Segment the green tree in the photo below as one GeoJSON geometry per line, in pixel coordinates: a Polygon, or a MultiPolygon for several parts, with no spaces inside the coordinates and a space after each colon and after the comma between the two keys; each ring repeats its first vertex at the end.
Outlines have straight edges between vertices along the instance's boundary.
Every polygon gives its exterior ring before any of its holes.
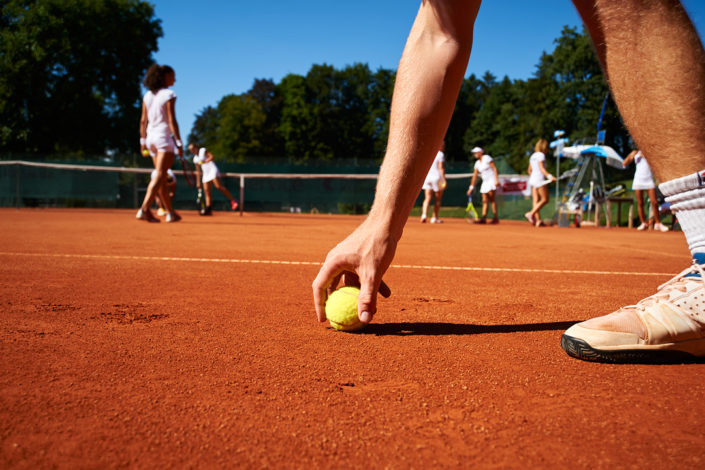
{"type": "Polygon", "coordinates": [[[284,143],[285,156],[291,161],[300,162],[311,159],[315,155],[314,150],[321,144],[309,137],[313,135],[314,126],[312,111],[306,100],[306,82],[303,76],[295,74],[289,74],[283,78],[277,87],[277,91],[282,100],[282,116],[278,131],[284,143]]]}
{"type": "Polygon", "coordinates": [[[372,142],[372,150],[369,158],[378,162],[382,161],[386,150],[389,128],[389,120],[391,108],[391,103],[395,78],[395,73],[387,69],[380,68],[375,72],[371,78],[370,89],[367,106],[367,122],[366,127],[372,142]]]}
{"type": "Polygon", "coordinates": [[[218,126],[220,122],[220,117],[217,108],[209,106],[205,108],[197,115],[188,138],[188,143],[193,143],[200,147],[211,147],[215,145],[218,140],[218,126]]]}
{"type": "Polygon", "coordinates": [[[282,106],[282,98],[277,92],[276,84],[270,79],[255,79],[253,86],[246,94],[251,97],[258,103],[265,114],[266,118],[262,131],[261,142],[261,156],[280,156],[284,154],[284,143],[278,132],[278,127],[281,120],[282,106]]]}
{"type": "Polygon", "coordinates": [[[332,136],[339,135],[334,150],[336,158],[344,158],[357,160],[369,160],[374,158],[374,134],[376,130],[374,121],[370,120],[369,111],[370,111],[371,89],[373,81],[371,72],[367,64],[355,64],[345,68],[337,73],[338,78],[337,83],[339,90],[340,101],[336,105],[336,119],[332,128],[326,129],[332,136]]]}
{"type": "Polygon", "coordinates": [[[447,161],[452,162],[463,162],[467,161],[470,155],[469,151],[471,147],[465,150],[464,137],[469,125],[473,117],[482,107],[487,97],[488,91],[481,80],[480,80],[473,74],[463,81],[458,97],[451,121],[445,137],[446,150],[445,152],[447,161]]]}
{"type": "MultiPolygon", "coordinates": [[[[330,131],[340,119],[340,106],[342,102],[335,69],[331,65],[323,64],[321,65],[313,65],[305,77],[305,100],[309,118],[309,129],[308,140],[313,144],[306,159],[329,161],[333,159],[338,140],[335,134],[330,131]]],[[[302,147],[301,142],[297,147],[302,147]]]]}
{"type": "Polygon", "coordinates": [[[248,155],[261,155],[263,145],[261,139],[266,120],[266,116],[259,103],[253,97],[245,95],[230,95],[223,98],[218,105],[218,114],[220,118],[217,130],[217,141],[210,147],[213,152],[225,161],[238,162],[244,162],[248,155]]]}
{"type": "Polygon", "coordinates": [[[50,154],[102,154],[109,150],[126,151],[135,149],[136,130],[139,119],[141,98],[140,82],[163,33],[159,20],[154,18],[154,8],[149,2],[138,0],[8,0],[1,3],[0,18],[0,150],[18,152],[50,154]]]}

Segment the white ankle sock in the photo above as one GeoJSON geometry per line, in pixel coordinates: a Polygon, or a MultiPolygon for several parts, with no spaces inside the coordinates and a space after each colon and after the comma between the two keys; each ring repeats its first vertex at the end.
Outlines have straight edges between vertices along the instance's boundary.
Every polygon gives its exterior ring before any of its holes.
{"type": "Polygon", "coordinates": [[[704,171],[662,183],[659,188],[666,198],[671,210],[677,217],[692,253],[705,253],[705,171],[704,171]]]}

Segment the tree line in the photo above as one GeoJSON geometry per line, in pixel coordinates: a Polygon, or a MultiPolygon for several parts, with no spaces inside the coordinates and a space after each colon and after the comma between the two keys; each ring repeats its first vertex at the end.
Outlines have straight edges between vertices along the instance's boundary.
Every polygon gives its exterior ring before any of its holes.
{"type": "MultiPolygon", "coordinates": [[[[0,5],[0,156],[21,154],[50,159],[78,159],[109,155],[124,164],[132,161],[135,150],[134,135],[140,112],[142,91],[140,84],[163,32],[152,5],[142,0],[7,0],[0,5]]],[[[252,163],[274,160],[297,164],[378,164],[385,154],[395,70],[381,68],[373,72],[366,63],[358,63],[339,69],[326,64],[314,64],[305,75],[289,74],[276,83],[270,79],[257,79],[246,93],[225,95],[216,105],[205,107],[197,116],[188,139],[208,148],[223,162],[252,163]]],[[[523,80],[499,79],[488,71],[479,77],[472,73],[463,82],[445,140],[447,160],[462,163],[471,161],[470,148],[480,146],[495,157],[501,157],[517,171],[525,171],[526,159],[538,137],[551,138],[555,129],[563,129],[571,139],[595,140],[597,120],[608,88],[586,31],[564,26],[552,52],[543,52],[530,79],[523,80]]],[[[612,99],[608,99],[601,127],[607,130],[607,143],[624,155],[632,144],[612,99]]]]}
{"type": "Polygon", "coordinates": [[[160,20],[154,17],[154,7],[145,0],[3,0],[0,4],[0,153],[7,155],[17,154],[55,159],[80,159],[116,153],[134,151],[136,130],[141,110],[141,80],[148,66],[153,62],[152,55],[157,49],[157,41],[163,34],[160,20]]]}

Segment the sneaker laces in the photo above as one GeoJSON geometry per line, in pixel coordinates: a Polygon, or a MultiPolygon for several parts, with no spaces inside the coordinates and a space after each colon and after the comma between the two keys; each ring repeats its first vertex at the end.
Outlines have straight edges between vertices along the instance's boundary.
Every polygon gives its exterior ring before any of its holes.
{"type": "Polygon", "coordinates": [[[657,302],[664,301],[669,301],[671,292],[676,291],[683,293],[687,292],[686,282],[700,282],[705,290],[705,270],[702,265],[693,260],[692,264],[683,271],[670,280],[658,287],[656,294],[645,298],[640,301],[635,305],[627,306],[623,308],[635,308],[643,311],[643,310],[657,302]]]}

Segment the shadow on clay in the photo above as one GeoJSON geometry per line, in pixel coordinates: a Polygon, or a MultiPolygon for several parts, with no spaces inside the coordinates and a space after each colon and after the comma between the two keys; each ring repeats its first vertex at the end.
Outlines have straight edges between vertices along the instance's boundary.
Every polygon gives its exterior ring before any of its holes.
{"type": "Polygon", "coordinates": [[[467,335],[497,333],[508,333],[542,331],[565,330],[582,320],[574,321],[522,324],[488,325],[462,324],[454,323],[430,322],[384,323],[371,323],[357,334],[372,334],[380,336],[389,335],[407,336],[418,335],[432,336],[437,335],[467,335]]]}

